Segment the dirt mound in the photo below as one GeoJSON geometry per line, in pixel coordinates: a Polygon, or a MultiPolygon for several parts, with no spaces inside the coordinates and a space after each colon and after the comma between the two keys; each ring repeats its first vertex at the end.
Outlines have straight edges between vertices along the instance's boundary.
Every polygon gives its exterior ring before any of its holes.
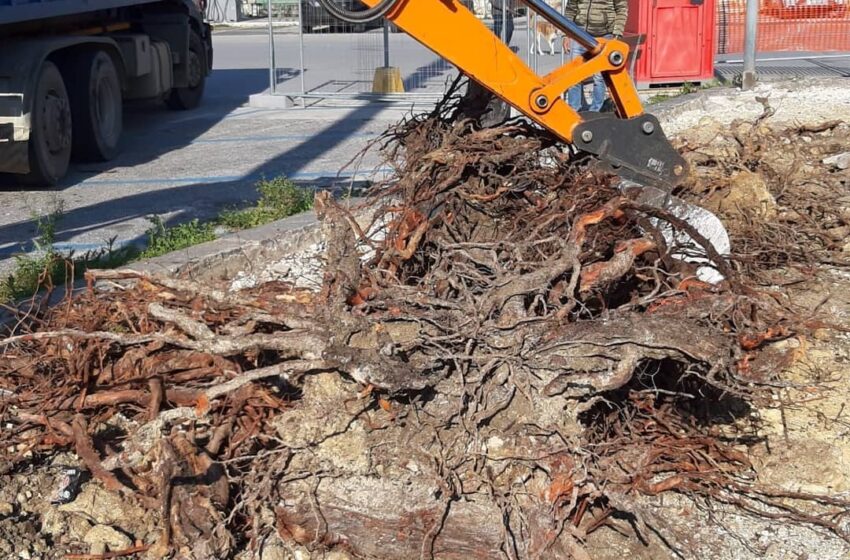
{"type": "Polygon", "coordinates": [[[614,180],[560,150],[550,136],[519,121],[480,131],[471,121],[453,119],[450,101],[431,114],[402,123],[383,139],[394,176],[374,188],[366,207],[356,216],[323,193],[315,206],[325,234],[324,275],[320,291],[273,281],[238,293],[183,280],[112,271],[90,273],[91,281],[137,280],[73,297],[50,309],[24,310],[16,332],[1,342],[0,401],[7,478],[50,459],[57,450],[72,450],[95,479],[73,503],[60,506],[65,524],[88,522],[60,551],[87,552],[96,531],[100,547],[157,558],[285,557],[286,551],[322,551],[359,558],[590,558],[594,535],[610,527],[636,541],[653,541],[678,519],[648,509],[646,500],[662,495],[690,498],[760,519],[814,527],[845,540],[845,498],[758,479],[755,448],[764,444],[758,411],[772,405],[777,390],[796,387],[779,374],[799,356],[787,340],[838,325],[795,303],[789,291],[761,287],[781,267],[783,275],[811,276],[845,258],[829,231],[849,225],[835,201],[848,190],[840,169],[818,167],[818,182],[796,183],[849,136],[846,125],[828,122],[795,152],[798,162],[789,166],[769,148],[796,133],[743,124],[708,144],[684,146],[696,174],[681,196],[714,200],[730,224],[735,253],[727,260],[693,245],[726,277],[720,286],[696,281],[694,265],[670,257],[684,248],[668,245],[658,227],[684,228],[673,216],[643,207],[619,191],[614,180]],[[154,526],[96,517],[85,491],[117,496],[154,526]],[[761,177],[757,195],[738,196],[743,173],[761,177]]]}

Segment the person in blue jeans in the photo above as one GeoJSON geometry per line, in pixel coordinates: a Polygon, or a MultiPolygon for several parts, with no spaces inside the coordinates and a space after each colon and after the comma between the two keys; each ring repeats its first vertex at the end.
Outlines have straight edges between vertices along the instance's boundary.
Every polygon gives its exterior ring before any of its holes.
{"type": "MultiPolygon", "coordinates": [[[[567,93],[567,100],[569,105],[577,111],[591,111],[596,112],[600,111],[605,101],[607,92],[606,86],[603,78],[601,74],[594,74],[592,78],[593,82],[591,100],[589,104],[586,103],[583,84],[579,84],[569,89],[567,93]]],[[[570,51],[572,57],[582,56],[586,51],[586,49],[573,40],[571,40],[570,51]]],[[[612,38],[614,35],[606,34],[604,38],[612,38]]]]}
{"type": "Polygon", "coordinates": [[[502,32],[503,25],[505,29],[504,42],[509,45],[511,41],[514,28],[514,21],[513,16],[516,9],[516,0],[490,0],[492,14],[494,22],[494,26],[493,31],[496,36],[503,39],[502,32]]]}
{"type": "MultiPolygon", "coordinates": [[[[596,38],[618,38],[622,37],[628,14],[628,0],[568,0],[564,15],[596,38]]],[[[605,102],[606,94],[606,87],[601,74],[595,74],[593,78],[593,91],[590,104],[585,104],[583,92],[583,85],[579,84],[569,89],[567,95],[567,100],[572,109],[579,110],[599,111],[605,102]]],[[[574,41],[570,41],[570,52],[572,57],[581,56],[586,51],[583,47],[574,41]]]]}

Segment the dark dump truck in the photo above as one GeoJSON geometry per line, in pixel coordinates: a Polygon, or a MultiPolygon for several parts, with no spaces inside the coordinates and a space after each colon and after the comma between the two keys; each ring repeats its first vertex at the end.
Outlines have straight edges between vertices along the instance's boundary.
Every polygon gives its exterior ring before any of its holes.
{"type": "Polygon", "coordinates": [[[205,21],[203,0],[0,0],[0,174],[16,174],[16,182],[33,186],[52,186],[66,174],[70,160],[105,161],[116,155],[122,130],[122,108],[125,100],[162,99],[173,109],[191,109],[199,104],[212,63],[211,29],[205,21]]]}

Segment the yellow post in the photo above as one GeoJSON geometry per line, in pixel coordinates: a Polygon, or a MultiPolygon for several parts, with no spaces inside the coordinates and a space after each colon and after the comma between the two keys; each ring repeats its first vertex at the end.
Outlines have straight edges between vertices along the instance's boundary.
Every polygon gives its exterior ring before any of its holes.
{"type": "Polygon", "coordinates": [[[379,67],[375,70],[372,93],[404,93],[404,87],[399,68],[395,67],[379,67]]]}

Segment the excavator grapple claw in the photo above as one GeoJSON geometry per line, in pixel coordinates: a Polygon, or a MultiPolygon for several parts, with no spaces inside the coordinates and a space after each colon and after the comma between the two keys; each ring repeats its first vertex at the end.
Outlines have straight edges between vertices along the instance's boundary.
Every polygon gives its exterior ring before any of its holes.
{"type": "Polygon", "coordinates": [[[574,133],[574,143],[577,149],[596,155],[602,167],[611,172],[629,180],[670,190],[679,185],[687,176],[688,166],[685,160],[671,145],[665,135],[657,118],[650,114],[644,114],[631,118],[620,118],[610,113],[580,113],[583,118],[582,122],[576,126],[574,133]]]}

